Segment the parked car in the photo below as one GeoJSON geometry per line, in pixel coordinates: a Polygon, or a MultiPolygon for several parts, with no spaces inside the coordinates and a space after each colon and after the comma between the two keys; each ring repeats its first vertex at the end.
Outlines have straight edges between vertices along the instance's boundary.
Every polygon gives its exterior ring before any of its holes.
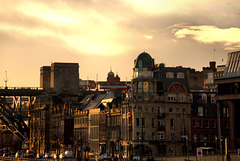
{"type": "Polygon", "coordinates": [[[67,158],[73,158],[73,151],[67,151],[69,150],[65,151],[65,154],[67,158]]]}
{"type": "Polygon", "coordinates": [[[23,153],[21,152],[16,152],[15,157],[16,158],[23,158],[23,153]]]}
{"type": "Polygon", "coordinates": [[[140,160],[140,156],[138,155],[133,157],[133,161],[139,161],[140,160]]]}
{"type": "Polygon", "coordinates": [[[111,160],[113,158],[108,154],[102,154],[101,156],[100,154],[99,160],[111,160]]]}
{"type": "Polygon", "coordinates": [[[66,158],[67,157],[65,153],[60,153],[59,158],[62,159],[66,158]]]}
{"type": "Polygon", "coordinates": [[[58,159],[58,154],[54,154],[53,157],[54,159],[58,159]]]}
{"type": "Polygon", "coordinates": [[[26,157],[29,158],[35,158],[35,155],[33,150],[27,150],[26,153],[26,157]]]}
{"type": "Polygon", "coordinates": [[[44,158],[49,159],[51,158],[51,153],[46,153],[44,156],[44,158]]]}
{"type": "Polygon", "coordinates": [[[41,153],[37,153],[36,158],[40,159],[44,157],[45,156],[41,153]]]}

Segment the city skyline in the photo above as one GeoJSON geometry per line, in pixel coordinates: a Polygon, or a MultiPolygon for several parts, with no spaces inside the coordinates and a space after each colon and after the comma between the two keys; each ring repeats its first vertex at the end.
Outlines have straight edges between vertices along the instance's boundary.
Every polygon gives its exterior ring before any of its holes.
{"type": "Polygon", "coordinates": [[[129,80],[132,78],[132,72],[134,61],[141,52],[146,51],[155,59],[155,63],[164,63],[168,66],[179,66],[190,67],[200,71],[203,66],[208,66],[209,61],[214,60],[220,65],[226,65],[227,53],[239,50],[240,34],[240,24],[238,20],[240,16],[238,11],[240,4],[237,0],[224,0],[216,1],[216,0],[196,2],[190,0],[178,1],[171,0],[167,1],[152,0],[148,1],[120,0],[122,1],[91,0],[87,1],[22,1],[3,1],[0,10],[0,86],[4,86],[5,72],[8,71],[8,86],[40,86],[40,66],[47,66],[53,62],[68,62],[79,63],[79,74],[80,79],[87,79],[96,80],[96,75],[98,75],[98,81],[106,80],[110,67],[114,73],[119,75],[122,81],[129,80]]]}

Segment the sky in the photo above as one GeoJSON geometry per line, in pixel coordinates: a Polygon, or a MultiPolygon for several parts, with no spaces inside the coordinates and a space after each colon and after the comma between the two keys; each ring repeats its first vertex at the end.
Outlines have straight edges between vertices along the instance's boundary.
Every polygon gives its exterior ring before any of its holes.
{"type": "Polygon", "coordinates": [[[203,67],[209,66],[209,61],[216,61],[218,66],[226,64],[227,56],[229,52],[240,50],[240,0],[234,0],[130,0],[32,0],[0,0],[0,86],[4,86],[7,71],[8,87],[40,87],[40,66],[49,66],[54,62],[66,62],[79,63],[79,77],[84,80],[88,79],[106,81],[108,72],[112,69],[115,74],[118,74],[122,81],[131,80],[133,72],[134,62],[138,55],[144,51],[150,54],[154,59],[156,64],[163,63],[167,66],[172,67],[179,66],[195,68],[196,70],[201,71],[203,67]]]}

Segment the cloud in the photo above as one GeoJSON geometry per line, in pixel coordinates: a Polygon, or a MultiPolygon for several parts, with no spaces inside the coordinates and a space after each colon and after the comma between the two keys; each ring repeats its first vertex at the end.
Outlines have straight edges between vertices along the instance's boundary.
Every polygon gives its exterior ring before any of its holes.
{"type": "Polygon", "coordinates": [[[229,28],[219,28],[215,26],[204,25],[200,26],[183,26],[179,25],[179,26],[176,25],[177,28],[174,29],[176,38],[181,39],[179,38],[184,38],[189,37],[199,42],[206,43],[223,43],[224,45],[225,50],[227,50],[240,47],[239,46],[238,43],[240,43],[240,28],[233,27],[229,28]]]}

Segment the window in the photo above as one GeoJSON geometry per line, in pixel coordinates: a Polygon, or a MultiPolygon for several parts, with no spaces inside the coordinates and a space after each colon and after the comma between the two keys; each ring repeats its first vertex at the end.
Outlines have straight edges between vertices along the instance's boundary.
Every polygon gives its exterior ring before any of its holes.
{"type": "Polygon", "coordinates": [[[147,82],[143,82],[143,90],[145,93],[149,92],[149,83],[147,82]]]}
{"type": "Polygon", "coordinates": [[[142,82],[138,82],[138,92],[141,93],[142,91],[142,82]]]}
{"type": "Polygon", "coordinates": [[[229,112],[227,107],[224,107],[223,110],[223,117],[229,117],[229,112]]]}
{"type": "Polygon", "coordinates": [[[170,119],[170,127],[174,127],[174,119],[170,119]]]}
{"type": "Polygon", "coordinates": [[[203,107],[198,107],[198,116],[203,116],[203,107]]]}
{"type": "Polygon", "coordinates": [[[139,65],[138,63],[140,69],[141,67],[142,69],[142,60],[139,60],[139,65]]]}
{"type": "Polygon", "coordinates": [[[225,123],[225,129],[228,129],[229,127],[228,119],[227,121],[226,119],[224,125],[225,123]]]}
{"type": "Polygon", "coordinates": [[[214,120],[212,120],[212,128],[216,128],[216,121],[214,120]]]}
{"type": "Polygon", "coordinates": [[[172,112],[172,108],[169,108],[169,112],[172,112]]]}
{"type": "Polygon", "coordinates": [[[145,107],[145,112],[148,112],[148,107],[145,107]]]}
{"type": "Polygon", "coordinates": [[[161,127],[163,126],[163,120],[158,120],[158,126],[161,127]]]}
{"type": "Polygon", "coordinates": [[[152,127],[154,127],[155,126],[154,121],[155,121],[153,117],[152,120],[152,127]]]}
{"type": "Polygon", "coordinates": [[[139,118],[136,118],[136,126],[139,126],[139,118]]]}
{"type": "Polygon", "coordinates": [[[209,120],[205,120],[205,127],[208,128],[209,128],[209,120]]]}
{"type": "Polygon", "coordinates": [[[212,94],[211,97],[211,103],[216,103],[215,94],[212,94]]]}
{"type": "Polygon", "coordinates": [[[164,140],[164,134],[161,130],[161,132],[158,132],[159,138],[160,140],[164,140]]]}
{"type": "Polygon", "coordinates": [[[152,136],[152,140],[155,141],[155,133],[153,131],[152,136]]]}
{"type": "Polygon", "coordinates": [[[194,118],[192,121],[192,126],[195,127],[196,127],[196,120],[194,118]]]}
{"type": "Polygon", "coordinates": [[[140,132],[136,132],[136,135],[137,139],[135,140],[140,140],[141,139],[139,133],[140,132]]]}
{"type": "Polygon", "coordinates": [[[206,102],[207,102],[207,94],[203,93],[202,96],[202,100],[206,102]]]}
{"type": "Polygon", "coordinates": [[[177,78],[184,78],[184,73],[180,72],[178,73],[177,74],[177,78]]]}
{"type": "Polygon", "coordinates": [[[162,114],[163,112],[163,108],[159,107],[158,108],[158,114],[162,114]]]}
{"type": "Polygon", "coordinates": [[[138,107],[138,112],[142,112],[142,107],[138,107]]]}
{"type": "Polygon", "coordinates": [[[142,121],[142,126],[146,126],[146,120],[143,116],[142,121]]]}
{"type": "Polygon", "coordinates": [[[203,127],[203,121],[201,120],[199,120],[199,126],[202,127],[203,127]]]}
{"type": "Polygon", "coordinates": [[[166,74],[166,78],[174,78],[174,74],[171,72],[167,72],[166,74]]]}

